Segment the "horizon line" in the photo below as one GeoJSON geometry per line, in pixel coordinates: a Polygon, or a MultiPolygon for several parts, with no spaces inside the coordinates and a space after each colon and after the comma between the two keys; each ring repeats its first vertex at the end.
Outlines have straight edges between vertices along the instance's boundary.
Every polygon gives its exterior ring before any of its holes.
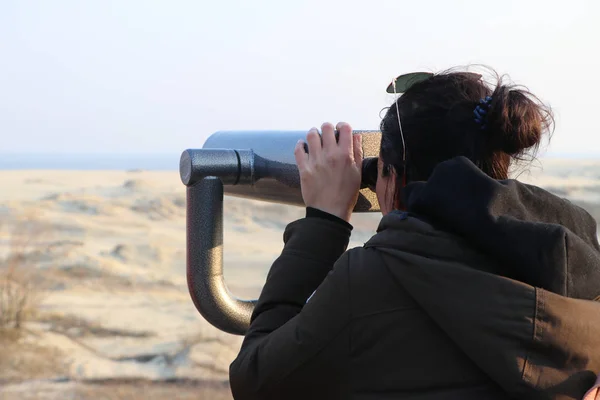
{"type": "MultiPolygon", "coordinates": [[[[64,152],[23,151],[12,151],[0,150],[0,156],[5,155],[25,156],[26,155],[61,156],[69,155],[70,156],[149,156],[173,156],[175,153],[179,155],[188,149],[184,149],[176,153],[174,152],[96,152],[92,151],[86,152],[82,151],[64,152]]],[[[571,152],[567,151],[565,152],[549,152],[543,155],[538,155],[539,158],[552,157],[600,157],[600,152],[571,152]]],[[[202,147],[198,147],[200,150],[202,147]]]]}

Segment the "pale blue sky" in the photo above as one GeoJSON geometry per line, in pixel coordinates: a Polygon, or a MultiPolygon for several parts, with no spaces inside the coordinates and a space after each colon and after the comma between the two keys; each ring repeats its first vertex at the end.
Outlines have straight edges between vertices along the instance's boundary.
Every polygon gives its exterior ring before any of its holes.
{"type": "Polygon", "coordinates": [[[384,91],[392,76],[417,70],[435,70],[472,63],[488,64],[523,84],[553,106],[557,115],[557,129],[549,152],[564,154],[582,153],[600,155],[600,129],[598,125],[600,82],[596,75],[600,68],[600,4],[593,1],[445,1],[216,1],[0,0],[0,152],[108,152],[179,153],[185,148],[200,147],[209,134],[223,129],[307,129],[324,121],[348,121],[357,129],[378,128],[380,109],[393,100],[384,91]]]}

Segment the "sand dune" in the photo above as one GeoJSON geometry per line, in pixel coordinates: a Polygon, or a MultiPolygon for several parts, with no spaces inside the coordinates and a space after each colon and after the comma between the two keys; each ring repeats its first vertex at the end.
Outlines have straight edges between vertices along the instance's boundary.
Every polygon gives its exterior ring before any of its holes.
{"type": "MultiPolygon", "coordinates": [[[[35,284],[43,296],[38,317],[27,325],[27,334],[11,345],[16,350],[35,345],[40,357],[52,357],[51,368],[40,362],[34,374],[26,368],[34,361],[22,361],[19,368],[5,369],[2,365],[24,356],[24,351],[13,356],[0,355],[0,384],[4,381],[6,393],[25,393],[21,381],[28,379],[59,379],[60,383],[132,379],[164,380],[171,379],[202,380],[226,380],[227,367],[239,347],[241,338],[224,334],[209,326],[195,310],[189,298],[185,280],[185,190],[176,172],[114,171],[0,171],[0,257],[6,260],[16,239],[33,238],[20,260],[36,269],[35,284]]],[[[283,230],[286,224],[304,215],[304,209],[226,197],[225,208],[225,277],[234,294],[245,298],[258,296],[269,266],[281,251],[283,230]]],[[[543,169],[535,168],[519,176],[521,180],[542,186],[585,207],[600,221],[600,161],[547,160],[543,169]]],[[[374,233],[380,218],[378,214],[362,214],[353,216],[354,229],[351,246],[360,246],[374,233]]]]}

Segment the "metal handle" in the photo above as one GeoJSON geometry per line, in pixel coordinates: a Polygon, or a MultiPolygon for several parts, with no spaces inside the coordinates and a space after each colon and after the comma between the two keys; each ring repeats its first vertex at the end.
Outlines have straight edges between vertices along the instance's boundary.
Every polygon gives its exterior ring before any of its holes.
{"type": "Polygon", "coordinates": [[[196,308],[207,321],[220,330],[233,334],[243,335],[249,326],[251,314],[255,304],[255,300],[246,301],[235,298],[228,289],[224,281],[223,268],[223,184],[252,184],[254,175],[252,150],[213,149],[185,150],[180,157],[180,174],[182,182],[187,186],[186,213],[187,279],[189,293],[196,308]]]}
{"type": "Polygon", "coordinates": [[[223,273],[223,183],[218,177],[205,177],[198,182],[187,188],[187,279],[189,292],[193,302],[199,312],[207,321],[220,330],[233,334],[242,335],[246,332],[250,323],[250,319],[256,300],[245,301],[235,298],[225,285],[223,273]]]}

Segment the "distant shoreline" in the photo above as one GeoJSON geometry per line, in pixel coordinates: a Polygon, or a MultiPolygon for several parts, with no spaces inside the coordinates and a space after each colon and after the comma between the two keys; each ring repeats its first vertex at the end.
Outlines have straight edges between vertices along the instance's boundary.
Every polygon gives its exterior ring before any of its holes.
{"type": "Polygon", "coordinates": [[[129,171],[134,170],[157,171],[178,171],[180,154],[68,154],[12,153],[0,154],[0,170],[40,170],[109,171],[129,171]]]}
{"type": "MultiPolygon", "coordinates": [[[[107,154],[103,153],[95,154],[56,154],[28,153],[0,153],[0,170],[51,170],[94,171],[134,171],[138,170],[149,171],[178,171],[180,154],[107,154]]],[[[556,161],[563,160],[577,162],[598,162],[600,155],[551,154],[538,157],[539,161],[549,160],[556,161]]]]}

